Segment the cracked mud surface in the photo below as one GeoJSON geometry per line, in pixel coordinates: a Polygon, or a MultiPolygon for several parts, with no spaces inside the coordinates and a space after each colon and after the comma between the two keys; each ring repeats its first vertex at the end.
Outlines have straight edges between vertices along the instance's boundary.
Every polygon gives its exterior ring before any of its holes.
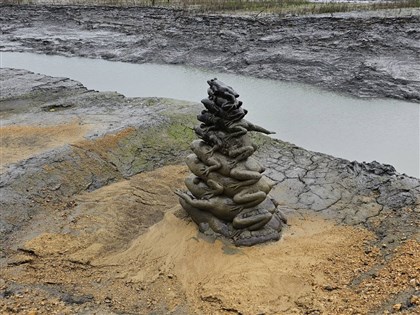
{"type": "Polygon", "coordinates": [[[420,203],[420,190],[419,179],[396,173],[392,166],[384,165],[375,162],[369,163],[352,162],[313,152],[286,143],[276,142],[268,147],[262,147],[258,153],[260,158],[267,167],[266,176],[277,182],[273,194],[281,200],[287,200],[287,206],[297,209],[307,209],[325,215],[345,224],[352,225],[362,224],[390,242],[403,238],[408,234],[418,234],[420,203]]]}
{"type": "Polygon", "coordinates": [[[0,260],[0,310],[6,313],[69,314],[151,314],[155,313],[182,314],[254,314],[260,312],[267,314],[382,314],[386,311],[412,315],[419,311],[420,251],[420,180],[396,173],[391,166],[352,162],[309,151],[281,141],[258,136],[254,139],[260,146],[257,157],[267,168],[265,175],[277,183],[272,194],[289,218],[290,225],[280,242],[251,248],[236,248],[225,242],[205,238],[179,208],[174,190],[182,187],[188,169],[181,163],[194,136],[191,129],[202,106],[168,99],[127,98],[119,94],[90,91],[75,81],[36,74],[23,70],[1,69],[1,98],[0,102],[1,132],[13,146],[6,145],[2,153],[13,150],[13,159],[2,159],[0,214],[1,249],[0,260]],[[61,130],[46,136],[47,131],[61,130]]]}
{"type": "Polygon", "coordinates": [[[153,8],[68,7],[24,6],[1,6],[1,51],[30,52],[96,58],[137,63],[149,62],[154,63],[180,64],[252,76],[313,84],[328,89],[363,97],[387,97],[420,102],[420,11],[415,9],[408,12],[390,11],[367,14],[337,14],[333,17],[321,16],[282,19],[274,16],[244,17],[187,14],[183,11],[153,8]]]}

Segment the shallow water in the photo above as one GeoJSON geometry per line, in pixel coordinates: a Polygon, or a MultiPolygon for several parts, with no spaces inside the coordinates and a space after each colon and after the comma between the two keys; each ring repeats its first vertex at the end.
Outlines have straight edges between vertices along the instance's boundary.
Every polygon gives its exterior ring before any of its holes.
{"type": "Polygon", "coordinates": [[[88,88],[103,91],[116,91],[127,96],[159,96],[198,102],[207,96],[207,80],[216,77],[233,87],[240,94],[240,98],[244,103],[243,107],[250,111],[246,119],[278,133],[274,136],[310,150],[321,152],[348,159],[369,162],[373,160],[393,165],[398,171],[413,176],[420,177],[420,105],[412,103],[386,99],[377,99],[365,100],[328,92],[307,85],[286,83],[280,81],[260,79],[196,69],[182,66],[147,64],[135,64],[84,58],[40,55],[29,53],[13,53],[1,52],[1,67],[21,68],[53,76],[63,76],[79,81],[88,88]]]}

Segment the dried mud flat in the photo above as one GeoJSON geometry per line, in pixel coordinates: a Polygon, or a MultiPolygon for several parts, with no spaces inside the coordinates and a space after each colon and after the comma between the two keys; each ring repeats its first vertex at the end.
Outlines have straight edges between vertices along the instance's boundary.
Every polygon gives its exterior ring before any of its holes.
{"type": "Polygon", "coordinates": [[[414,314],[420,312],[420,234],[420,180],[396,173],[391,166],[352,162],[305,150],[294,145],[265,137],[256,137],[259,158],[267,167],[266,176],[277,182],[272,196],[279,201],[290,221],[281,241],[251,248],[236,248],[222,240],[209,239],[200,234],[179,206],[173,191],[182,187],[187,170],[182,161],[194,136],[190,128],[195,124],[195,115],[200,109],[199,105],[167,99],[127,98],[119,94],[90,91],[77,82],[64,78],[54,78],[22,70],[0,69],[2,156],[0,230],[1,234],[0,309],[3,314],[373,314],[393,313],[414,314]]]}
{"type": "Polygon", "coordinates": [[[127,8],[68,6],[12,6],[2,5],[1,10],[0,51],[27,52],[96,58],[137,63],[151,62],[157,63],[180,64],[264,78],[268,78],[307,83],[361,97],[387,97],[420,102],[420,9],[354,13],[288,18],[267,15],[251,16],[201,15],[179,10],[131,7],[127,8]]]}

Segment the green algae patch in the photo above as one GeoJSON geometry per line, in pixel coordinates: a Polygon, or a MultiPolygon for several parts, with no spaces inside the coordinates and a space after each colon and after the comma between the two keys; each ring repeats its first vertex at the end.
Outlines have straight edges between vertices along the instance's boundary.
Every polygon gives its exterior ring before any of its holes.
{"type": "Polygon", "coordinates": [[[188,146],[192,140],[196,138],[193,128],[197,122],[195,117],[191,115],[170,115],[171,123],[168,129],[168,136],[171,137],[174,142],[184,145],[186,144],[188,146]]]}
{"type": "MultiPolygon", "coordinates": [[[[92,167],[88,166],[94,161],[100,164],[100,170],[88,172],[91,173],[102,173],[101,169],[107,170],[108,169],[123,177],[129,177],[135,174],[145,171],[149,171],[168,164],[174,164],[181,163],[188,152],[189,144],[195,137],[192,127],[193,126],[194,116],[178,115],[169,115],[160,124],[147,128],[136,128],[130,127],[122,130],[114,134],[108,134],[93,140],[85,140],[73,145],[73,153],[78,152],[76,160],[79,167],[85,165],[86,171],[92,167]]],[[[68,167],[60,168],[72,170],[74,166],[68,167]]],[[[115,173],[111,177],[116,178],[115,173]]]]}
{"type": "Polygon", "coordinates": [[[187,152],[191,141],[195,137],[191,126],[193,118],[191,117],[179,115],[178,117],[171,117],[168,122],[146,129],[138,129],[119,141],[118,146],[109,152],[109,160],[113,162],[124,176],[130,176],[143,171],[149,171],[167,164],[172,164],[181,163],[187,152]]]}

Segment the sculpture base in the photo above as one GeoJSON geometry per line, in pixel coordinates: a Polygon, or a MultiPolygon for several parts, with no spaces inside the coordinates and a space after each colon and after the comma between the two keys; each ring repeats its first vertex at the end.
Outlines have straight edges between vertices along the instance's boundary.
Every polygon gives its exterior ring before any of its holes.
{"type": "Polygon", "coordinates": [[[193,207],[181,199],[180,202],[183,207],[197,225],[202,233],[209,236],[218,237],[222,236],[230,240],[235,246],[250,246],[271,241],[279,241],[281,233],[287,222],[283,214],[276,208],[273,213],[257,207],[252,209],[246,209],[247,211],[239,214],[233,222],[227,222],[216,217],[211,213],[193,207]],[[242,222],[246,220],[253,220],[258,222],[246,228],[240,228],[236,222],[242,222]]]}

